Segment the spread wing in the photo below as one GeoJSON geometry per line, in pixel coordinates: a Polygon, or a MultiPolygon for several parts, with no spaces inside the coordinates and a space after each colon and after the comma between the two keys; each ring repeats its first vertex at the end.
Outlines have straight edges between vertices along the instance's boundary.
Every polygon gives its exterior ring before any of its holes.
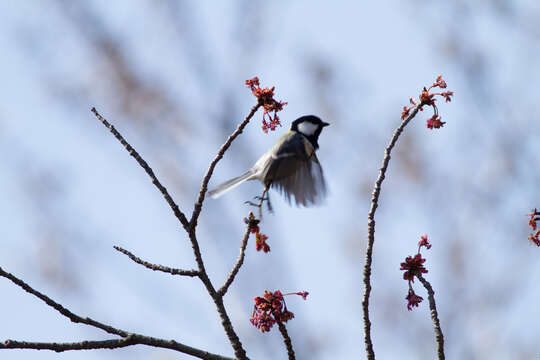
{"type": "Polygon", "coordinates": [[[280,144],[266,172],[265,180],[267,179],[271,187],[276,189],[281,192],[290,204],[292,197],[297,205],[307,206],[319,204],[324,198],[326,194],[326,184],[322,168],[315,153],[315,150],[307,138],[300,134],[295,132],[290,132],[284,135],[284,141],[277,142],[280,144]]]}

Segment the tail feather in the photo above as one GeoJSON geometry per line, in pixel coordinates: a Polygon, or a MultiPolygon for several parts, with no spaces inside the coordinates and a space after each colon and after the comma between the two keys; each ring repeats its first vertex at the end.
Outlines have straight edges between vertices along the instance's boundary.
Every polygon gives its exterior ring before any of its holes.
{"type": "Polygon", "coordinates": [[[229,180],[209,191],[208,194],[213,198],[217,198],[222,195],[226,192],[239,185],[250,178],[253,174],[255,172],[251,169],[244,173],[239,176],[229,180]]]}

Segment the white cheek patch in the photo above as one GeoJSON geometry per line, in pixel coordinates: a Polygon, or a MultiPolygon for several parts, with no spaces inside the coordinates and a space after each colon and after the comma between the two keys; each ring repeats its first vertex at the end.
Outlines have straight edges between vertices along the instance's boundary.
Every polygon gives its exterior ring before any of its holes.
{"type": "Polygon", "coordinates": [[[309,136],[313,135],[317,129],[318,127],[317,125],[312,123],[308,121],[307,121],[300,123],[298,126],[298,131],[303,134],[309,136]]]}

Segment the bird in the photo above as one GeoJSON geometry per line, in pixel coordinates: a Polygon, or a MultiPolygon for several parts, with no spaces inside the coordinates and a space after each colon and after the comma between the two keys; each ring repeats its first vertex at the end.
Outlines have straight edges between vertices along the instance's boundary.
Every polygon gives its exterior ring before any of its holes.
{"type": "Polygon", "coordinates": [[[251,180],[259,180],[265,186],[262,198],[269,188],[275,189],[281,193],[290,205],[293,201],[298,206],[307,207],[320,204],[325,198],[327,191],[326,183],[321,165],[315,153],[319,147],[318,140],[323,128],[330,124],[313,115],[305,115],[295,120],[288,131],[278,140],[274,146],[261,156],[251,168],[242,174],[223,183],[208,193],[213,198],[217,198],[246,181],[251,180]]]}

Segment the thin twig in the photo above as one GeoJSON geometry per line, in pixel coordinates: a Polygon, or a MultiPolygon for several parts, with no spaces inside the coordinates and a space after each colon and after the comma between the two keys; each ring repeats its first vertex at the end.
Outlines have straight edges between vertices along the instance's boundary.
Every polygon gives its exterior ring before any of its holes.
{"type": "Polygon", "coordinates": [[[25,349],[48,350],[52,350],[56,352],[61,352],[71,350],[81,350],[104,349],[112,349],[130,346],[135,344],[131,338],[127,337],[126,338],[97,341],[86,341],[67,343],[62,343],[32,342],[12,340],[9,339],[0,344],[0,349],[25,349]]]}
{"type": "Polygon", "coordinates": [[[224,296],[229,288],[243,263],[245,255],[245,250],[247,246],[250,233],[250,229],[249,225],[248,225],[244,234],[240,248],[240,251],[236,262],[228,276],[223,286],[217,291],[220,296],[224,296]]]}
{"type": "Polygon", "coordinates": [[[438,356],[439,360],[445,360],[444,347],[444,337],[441,329],[435,302],[434,291],[431,285],[421,274],[417,274],[417,277],[426,289],[428,293],[428,299],[430,308],[431,316],[434,326],[435,335],[436,341],[438,345],[438,356]]]}
{"type": "Polygon", "coordinates": [[[231,358],[208,352],[179,343],[173,340],[166,340],[135,334],[130,334],[124,338],[99,341],[85,341],[70,343],[57,343],[31,342],[11,340],[7,340],[0,344],[0,349],[24,349],[51,350],[56,352],[60,352],[72,350],[111,349],[120,348],[140,344],[149,346],[174,350],[202,359],[209,360],[234,360],[231,358]]]}
{"type": "Polygon", "coordinates": [[[198,271],[193,269],[191,270],[187,270],[172,268],[166,266],[155,264],[150,263],[141,259],[137,257],[129,251],[118,246],[114,246],[114,249],[128,256],[131,260],[152,270],[157,271],[165,272],[174,275],[179,275],[193,277],[200,275],[198,271]]]}
{"type": "Polygon", "coordinates": [[[10,273],[6,272],[0,266],[0,276],[5,277],[29,293],[37,297],[75,323],[80,323],[92,326],[100,329],[108,333],[120,336],[123,339],[99,341],[85,341],[77,343],[49,343],[29,342],[8,340],[0,344],[0,349],[16,348],[37,349],[47,349],[56,351],[77,350],[99,348],[106,348],[123,347],[138,344],[142,344],[156,347],[172,349],[204,359],[212,359],[221,360],[229,358],[214,354],[171,340],[165,340],[127,332],[99,322],[89,318],[84,318],[74,313],[45,295],[31,287],[23,281],[10,273]]]}
{"type": "MultiPolygon", "coordinates": [[[[243,263],[245,256],[245,250],[247,246],[250,233],[250,226],[248,225],[244,234],[241,244],[239,255],[236,262],[228,276],[224,284],[218,291],[218,295],[223,296],[225,295],[229,287],[232,283],[239,270],[243,263]]],[[[262,194],[259,199],[259,203],[256,204],[251,202],[246,202],[259,208],[259,220],[262,219],[262,204],[267,199],[269,204],[269,200],[268,196],[265,200],[265,196],[270,187],[266,186],[264,189],[262,194]]]]}
{"type": "Polygon", "coordinates": [[[269,211],[271,211],[271,207],[270,202],[269,195],[267,195],[269,188],[268,184],[264,189],[262,194],[259,200],[258,206],[259,210],[259,220],[262,220],[262,206],[265,200],[267,200],[269,211]],[[266,198],[264,197],[267,196],[266,198]]]}
{"type": "Polygon", "coordinates": [[[197,201],[195,204],[193,213],[190,222],[191,226],[194,227],[196,226],[202,207],[205,197],[207,191],[208,183],[218,162],[221,160],[224,154],[228,149],[237,136],[239,136],[257,111],[261,106],[260,102],[253,106],[250,112],[243,121],[239,124],[237,128],[229,137],[219,150],[216,156],[212,161],[202,181],[200,190],[197,201]]]}
{"type": "Polygon", "coordinates": [[[227,313],[225,307],[223,303],[223,297],[216,294],[211,298],[213,299],[217,309],[217,311],[221,319],[222,325],[228,338],[230,343],[234,350],[236,356],[238,360],[248,360],[247,355],[239,338],[234,329],[227,313]]]}
{"type": "Polygon", "coordinates": [[[247,359],[246,353],[242,346],[240,340],[234,330],[223,303],[222,297],[216,291],[206,271],[196,234],[197,221],[201,211],[207,189],[208,183],[215,167],[235,138],[240,134],[261,105],[260,102],[253,107],[248,115],[222,146],[214,159],[211,163],[203,180],[190,222],[180,210],[166,189],[159,181],[154,174],[152,170],[142,158],[111,124],[99,114],[95,108],[91,110],[96,116],[111,132],[146,171],[151,178],[155,186],[159,189],[188,234],[192,247],[195,259],[198,266],[198,275],[216,305],[217,311],[221,319],[224,330],[235,352],[236,357],[240,360],[247,359]]]}
{"type": "Polygon", "coordinates": [[[260,200],[256,203],[251,201],[245,201],[245,204],[259,208],[258,209],[258,213],[259,217],[258,220],[262,220],[262,206],[265,200],[267,203],[269,212],[272,212],[272,207],[270,201],[269,195],[267,195],[270,186],[268,184],[264,189],[261,196],[257,196],[253,199],[257,199],[260,200]]]}
{"type": "Polygon", "coordinates": [[[199,216],[200,215],[207,190],[209,181],[217,164],[221,159],[232,143],[242,132],[261,105],[259,102],[251,110],[244,120],[239,124],[237,128],[229,137],[219,150],[216,156],[212,161],[202,181],[200,191],[189,223],[188,232],[192,247],[195,259],[197,263],[199,272],[199,277],[205,286],[207,291],[214,301],[224,329],[229,340],[235,352],[235,356],[240,360],[248,359],[246,353],[238,336],[234,330],[232,324],[224,306],[222,297],[215,289],[206,271],[196,235],[196,229],[199,216]]]}
{"type": "Polygon", "coordinates": [[[284,343],[287,349],[288,356],[289,360],[295,360],[295,355],[291,340],[288,334],[285,324],[280,321],[277,321],[278,326],[284,340],[284,343]]]}
{"type": "Polygon", "coordinates": [[[27,292],[35,296],[45,302],[49,306],[53,308],[66,317],[75,323],[81,323],[98,328],[108,333],[121,336],[122,337],[127,337],[130,333],[96,321],[88,317],[84,318],[75,314],[63,306],[37,290],[35,290],[22,280],[5,271],[0,266],[0,276],[7,278],[27,292]]]}
{"type": "Polygon", "coordinates": [[[412,109],[410,114],[406,117],[395,131],[388,145],[385,150],[383,161],[372,193],[371,206],[368,216],[368,239],[366,253],[366,260],[363,273],[364,293],[362,304],[363,311],[364,331],[364,338],[368,360],[374,360],[375,358],[371,336],[371,323],[369,319],[369,300],[371,289],[371,284],[370,280],[371,274],[372,257],[375,231],[375,213],[378,206],[378,201],[381,189],[381,185],[385,177],[385,175],[391,156],[391,152],[403,130],[410,121],[416,115],[419,110],[419,104],[412,109]]]}
{"type": "Polygon", "coordinates": [[[185,230],[189,232],[189,223],[186,217],[175,202],[165,187],[161,184],[148,164],[139,154],[123,137],[115,128],[115,127],[99,114],[94,106],[91,110],[97,118],[105,125],[116,138],[147,173],[151,179],[153,184],[158,188],[173,211],[174,214],[183,226],[185,230]]]}
{"type": "Polygon", "coordinates": [[[266,195],[268,194],[268,190],[270,190],[270,185],[266,185],[261,195],[262,196],[255,196],[254,200],[255,199],[259,199],[259,202],[255,203],[252,201],[246,201],[243,203],[255,207],[259,209],[259,221],[262,220],[262,206],[265,201],[268,206],[268,211],[272,213],[272,204],[270,204],[270,195],[266,195]]]}

